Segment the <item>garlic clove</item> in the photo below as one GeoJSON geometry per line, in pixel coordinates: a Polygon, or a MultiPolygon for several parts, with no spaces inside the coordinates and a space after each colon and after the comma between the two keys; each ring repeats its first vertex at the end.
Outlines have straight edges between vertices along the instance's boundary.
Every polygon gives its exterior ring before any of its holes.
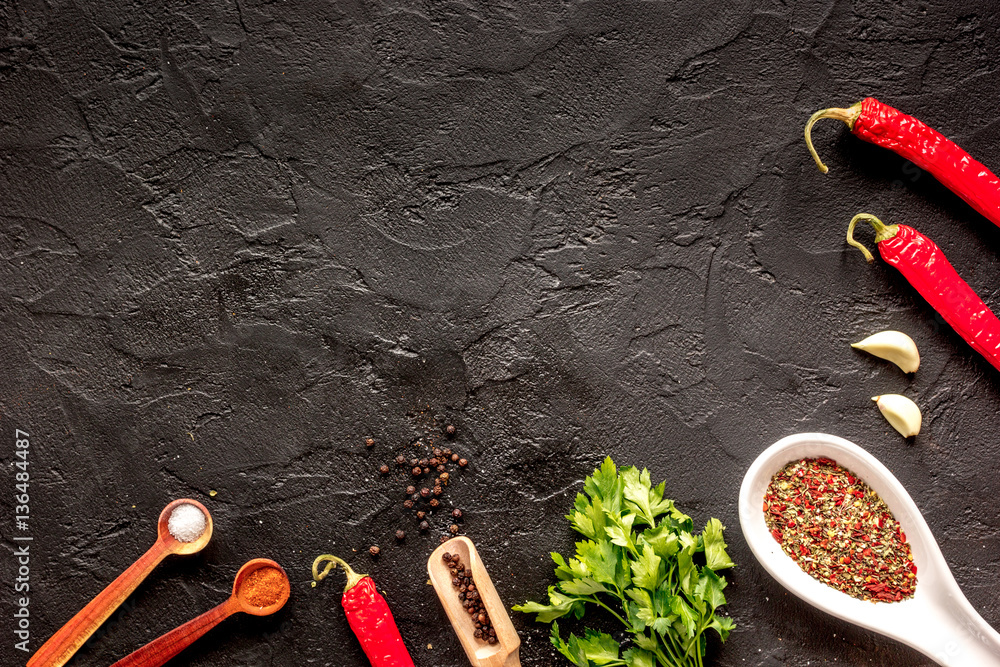
{"type": "Polygon", "coordinates": [[[906,334],[898,331],[886,330],[872,335],[859,342],[851,344],[853,348],[862,350],[877,357],[893,362],[906,373],[916,372],[919,367],[920,359],[918,350],[914,341],[906,334]]]}
{"type": "Polygon", "coordinates": [[[904,396],[896,394],[889,394],[872,397],[879,409],[888,422],[902,435],[907,438],[919,434],[922,422],[922,416],[919,408],[912,400],[904,396]]]}

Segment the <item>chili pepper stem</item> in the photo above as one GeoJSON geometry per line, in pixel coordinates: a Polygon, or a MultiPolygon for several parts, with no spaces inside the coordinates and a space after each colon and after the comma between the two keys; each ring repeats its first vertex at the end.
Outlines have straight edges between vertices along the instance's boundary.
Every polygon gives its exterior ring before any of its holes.
{"type": "Polygon", "coordinates": [[[898,232],[898,225],[886,225],[874,215],[863,213],[859,213],[851,219],[846,236],[848,244],[859,249],[864,255],[868,263],[874,262],[874,257],[865,246],[853,238],[853,234],[856,224],[860,221],[868,222],[874,229],[876,233],[875,240],[876,244],[894,237],[898,232]]]}
{"type": "Polygon", "coordinates": [[[352,588],[368,575],[356,573],[344,560],[336,556],[327,554],[318,556],[313,563],[312,568],[313,580],[320,581],[326,577],[330,571],[339,565],[343,570],[347,578],[347,583],[344,590],[346,592],[352,588]],[[321,571],[319,569],[320,564],[326,562],[325,568],[321,571]]]}
{"type": "Polygon", "coordinates": [[[842,121],[852,130],[854,125],[861,113],[862,106],[860,102],[846,109],[842,108],[831,108],[819,110],[812,115],[806,123],[804,132],[806,144],[811,155],[822,173],[828,173],[828,167],[823,163],[813,145],[811,137],[811,131],[812,127],[818,120],[830,118],[842,121]]]}

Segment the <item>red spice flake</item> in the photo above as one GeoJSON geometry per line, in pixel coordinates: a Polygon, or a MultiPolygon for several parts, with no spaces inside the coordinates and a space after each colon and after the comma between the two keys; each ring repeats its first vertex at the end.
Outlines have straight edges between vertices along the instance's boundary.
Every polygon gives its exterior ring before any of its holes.
{"type": "Polygon", "coordinates": [[[896,602],[913,596],[916,584],[916,566],[904,534],[882,499],[861,480],[831,459],[819,458],[794,461],[773,476],[764,499],[765,520],[774,538],[801,568],[816,579],[856,598],[878,602],[896,602]]]}

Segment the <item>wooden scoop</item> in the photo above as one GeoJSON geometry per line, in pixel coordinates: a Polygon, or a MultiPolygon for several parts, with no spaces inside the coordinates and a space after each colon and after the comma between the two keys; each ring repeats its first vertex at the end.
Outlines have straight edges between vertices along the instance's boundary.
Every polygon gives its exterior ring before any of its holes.
{"type": "Polygon", "coordinates": [[[290,585],[286,572],[275,562],[268,559],[255,559],[246,563],[239,571],[236,576],[231,596],[224,602],[213,609],[161,636],[115,663],[111,667],[160,667],[225,619],[238,612],[259,616],[271,615],[281,609],[288,600],[290,593],[290,585]],[[247,598],[242,586],[249,575],[264,567],[276,568],[282,576],[282,589],[275,601],[267,606],[256,606],[247,598]]]}
{"type": "Polygon", "coordinates": [[[473,667],[520,667],[519,654],[520,639],[473,543],[467,537],[456,537],[439,546],[431,555],[428,562],[429,577],[465,651],[473,667]],[[473,621],[459,599],[457,590],[452,585],[452,578],[448,565],[441,556],[446,553],[457,554],[472,576],[496,633],[497,643],[491,645],[474,636],[475,629],[473,621]]]}
{"type": "Polygon", "coordinates": [[[201,503],[190,499],[178,499],[168,504],[161,512],[158,523],[158,538],[151,548],[100,593],[47,641],[28,661],[28,667],[62,667],[167,555],[190,555],[202,550],[212,538],[213,525],[210,513],[201,503]],[[181,504],[192,504],[204,513],[206,520],[206,527],[202,534],[192,542],[180,542],[169,533],[168,522],[174,509],[181,504]]]}

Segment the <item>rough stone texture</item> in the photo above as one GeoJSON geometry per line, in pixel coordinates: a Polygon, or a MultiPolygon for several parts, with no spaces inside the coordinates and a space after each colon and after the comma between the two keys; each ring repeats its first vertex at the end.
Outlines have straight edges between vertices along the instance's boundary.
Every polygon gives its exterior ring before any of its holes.
{"type": "MultiPolygon", "coordinates": [[[[842,240],[850,216],[864,209],[931,235],[988,303],[1000,308],[1000,231],[928,176],[827,120],[814,133],[831,175],[818,174],[800,136],[809,112],[873,95],[926,120],[993,168],[1000,167],[999,20],[994,2],[519,2],[48,2],[14,0],[0,5],[0,402],[5,470],[12,470],[14,428],[31,433],[32,647],[36,647],[152,543],[159,509],[176,496],[199,497],[215,515],[216,539],[202,556],[165,562],[73,664],[104,665],[225,598],[239,564],[257,555],[277,558],[293,578],[293,599],[276,619],[234,618],[176,660],[175,665],[366,665],[339,607],[340,577],[310,589],[309,564],[318,552],[337,551],[377,578],[420,666],[466,664],[424,574],[424,561],[445,524],[421,538],[400,508],[399,479],[381,479],[375,469],[426,430],[434,415],[459,425],[458,445],[474,462],[449,490],[508,604],[539,597],[553,578],[547,552],[570,550],[574,537],[562,517],[585,474],[605,455],[646,467],[699,523],[720,516],[739,567],[730,574],[729,611],[739,625],[728,644],[710,646],[713,665],[929,664],[912,651],[823,615],[784,591],[759,568],[739,534],[737,488],[752,458],[777,438],[803,429],[834,432],[868,447],[895,472],[922,508],[968,598],[990,623],[1000,627],[998,374],[943,324],[897,273],[881,262],[869,268],[842,240]],[[924,365],[913,379],[847,345],[883,327],[903,329],[919,343],[924,365]],[[907,393],[924,409],[924,433],[907,444],[882,420],[868,397],[883,392],[907,393]],[[400,526],[410,533],[403,547],[391,538],[400,526]],[[373,543],[384,550],[374,563],[364,551],[373,543]]],[[[515,613],[525,666],[559,665],[542,627],[515,613]]],[[[12,475],[3,476],[4,583],[12,573],[12,475]]],[[[13,665],[9,618],[4,611],[2,662],[13,665]]]]}

